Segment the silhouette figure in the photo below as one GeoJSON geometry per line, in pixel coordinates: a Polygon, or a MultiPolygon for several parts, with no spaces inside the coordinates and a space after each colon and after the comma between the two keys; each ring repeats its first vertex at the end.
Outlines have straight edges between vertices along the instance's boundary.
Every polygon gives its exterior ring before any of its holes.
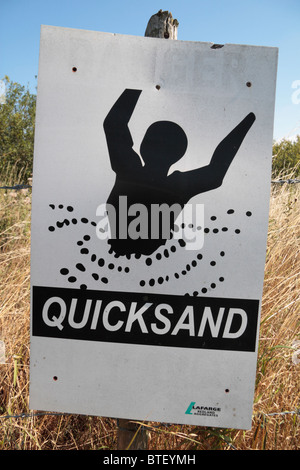
{"type": "MultiPolygon", "coordinates": [[[[170,225],[170,233],[174,228],[174,222],[186,203],[195,195],[215,189],[221,186],[227,171],[246,135],[255,120],[255,115],[251,112],[226,136],[217,147],[208,165],[200,168],[185,172],[175,171],[168,176],[169,167],[182,158],[187,148],[188,142],[186,134],[178,124],[168,121],[159,121],[154,123],[148,128],[141,144],[140,151],[143,163],[138,155],[133,149],[133,142],[128,125],[142,90],[126,89],[117,100],[106,117],[103,124],[112,168],[116,175],[115,183],[108,198],[107,203],[114,207],[117,217],[113,220],[108,209],[108,218],[110,222],[116,224],[116,237],[108,240],[113,252],[117,255],[150,255],[173,236],[163,237],[160,231],[157,239],[151,238],[151,204],[166,204],[171,207],[175,204],[178,208],[174,213],[170,225]],[[119,236],[119,218],[121,209],[120,204],[120,196],[126,196],[128,208],[134,204],[142,204],[148,209],[148,234],[147,238],[132,239],[128,237],[124,239],[119,236]]],[[[127,216],[127,222],[128,226],[136,216],[127,216]]]]}

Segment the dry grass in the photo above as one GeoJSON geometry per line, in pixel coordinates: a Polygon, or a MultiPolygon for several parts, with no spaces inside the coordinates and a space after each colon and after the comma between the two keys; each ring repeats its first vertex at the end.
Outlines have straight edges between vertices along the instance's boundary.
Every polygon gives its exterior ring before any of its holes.
{"type": "MultiPolygon", "coordinates": [[[[167,426],[157,423],[146,423],[151,433],[149,448],[153,450],[262,449],[275,450],[299,450],[299,414],[294,412],[300,409],[299,396],[299,366],[297,362],[295,341],[300,341],[299,318],[299,282],[300,260],[299,252],[300,230],[300,185],[284,185],[273,187],[271,199],[270,219],[264,290],[256,388],[252,427],[250,431],[229,430],[173,425],[167,426]]],[[[0,450],[20,449],[24,450],[47,449],[57,450],[74,449],[116,449],[117,428],[115,419],[73,415],[63,415],[31,414],[28,404],[29,358],[29,334],[30,298],[29,289],[30,267],[30,192],[11,192],[1,191],[0,196],[0,287],[1,291],[0,314],[0,337],[6,344],[6,364],[0,364],[0,450]]]]}

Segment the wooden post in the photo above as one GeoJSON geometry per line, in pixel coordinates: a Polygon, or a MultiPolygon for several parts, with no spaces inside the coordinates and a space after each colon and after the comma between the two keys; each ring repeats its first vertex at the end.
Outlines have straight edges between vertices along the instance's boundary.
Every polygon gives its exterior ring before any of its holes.
{"type": "MultiPolygon", "coordinates": [[[[123,419],[118,419],[117,444],[117,450],[147,450],[148,448],[150,435],[146,429],[139,425],[129,420],[123,419]]],[[[161,10],[151,17],[149,21],[145,32],[145,36],[158,38],[176,40],[177,38],[177,29],[179,24],[177,20],[173,18],[170,12],[161,10]]]]}
{"type": "Polygon", "coordinates": [[[147,430],[138,424],[132,421],[124,419],[119,419],[118,421],[117,450],[147,450],[150,436],[148,430],[147,430]]]}
{"type": "Polygon", "coordinates": [[[160,10],[160,11],[151,17],[148,23],[145,33],[145,37],[152,37],[177,40],[177,31],[179,23],[176,19],[173,19],[171,12],[165,11],[160,10]]]}

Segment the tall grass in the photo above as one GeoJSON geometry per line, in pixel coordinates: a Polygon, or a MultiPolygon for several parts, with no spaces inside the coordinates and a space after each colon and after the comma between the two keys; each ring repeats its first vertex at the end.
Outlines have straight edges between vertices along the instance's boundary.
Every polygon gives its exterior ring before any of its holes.
{"type": "MultiPolygon", "coordinates": [[[[150,433],[149,450],[174,450],[239,449],[295,450],[300,448],[299,408],[299,367],[296,350],[300,348],[295,341],[300,341],[299,317],[300,225],[300,185],[274,185],[271,196],[270,217],[259,346],[255,397],[251,430],[246,431],[173,425],[168,426],[158,423],[145,423],[150,433]]],[[[30,347],[29,340],[30,294],[30,215],[31,195],[30,190],[17,191],[0,191],[0,339],[6,343],[6,362],[0,365],[0,450],[18,450],[117,449],[117,420],[99,417],[57,414],[43,414],[29,410],[28,395],[30,347]]],[[[9,181],[3,177],[0,186],[9,181]]]]}

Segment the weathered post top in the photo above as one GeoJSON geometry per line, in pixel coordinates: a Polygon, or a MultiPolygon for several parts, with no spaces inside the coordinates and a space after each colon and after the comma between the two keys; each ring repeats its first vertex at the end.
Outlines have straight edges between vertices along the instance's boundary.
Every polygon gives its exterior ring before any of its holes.
{"type": "Polygon", "coordinates": [[[170,39],[177,40],[177,31],[179,23],[177,19],[173,19],[171,12],[159,10],[158,13],[154,14],[150,19],[147,26],[145,33],[145,37],[150,37],[170,39]]]}

